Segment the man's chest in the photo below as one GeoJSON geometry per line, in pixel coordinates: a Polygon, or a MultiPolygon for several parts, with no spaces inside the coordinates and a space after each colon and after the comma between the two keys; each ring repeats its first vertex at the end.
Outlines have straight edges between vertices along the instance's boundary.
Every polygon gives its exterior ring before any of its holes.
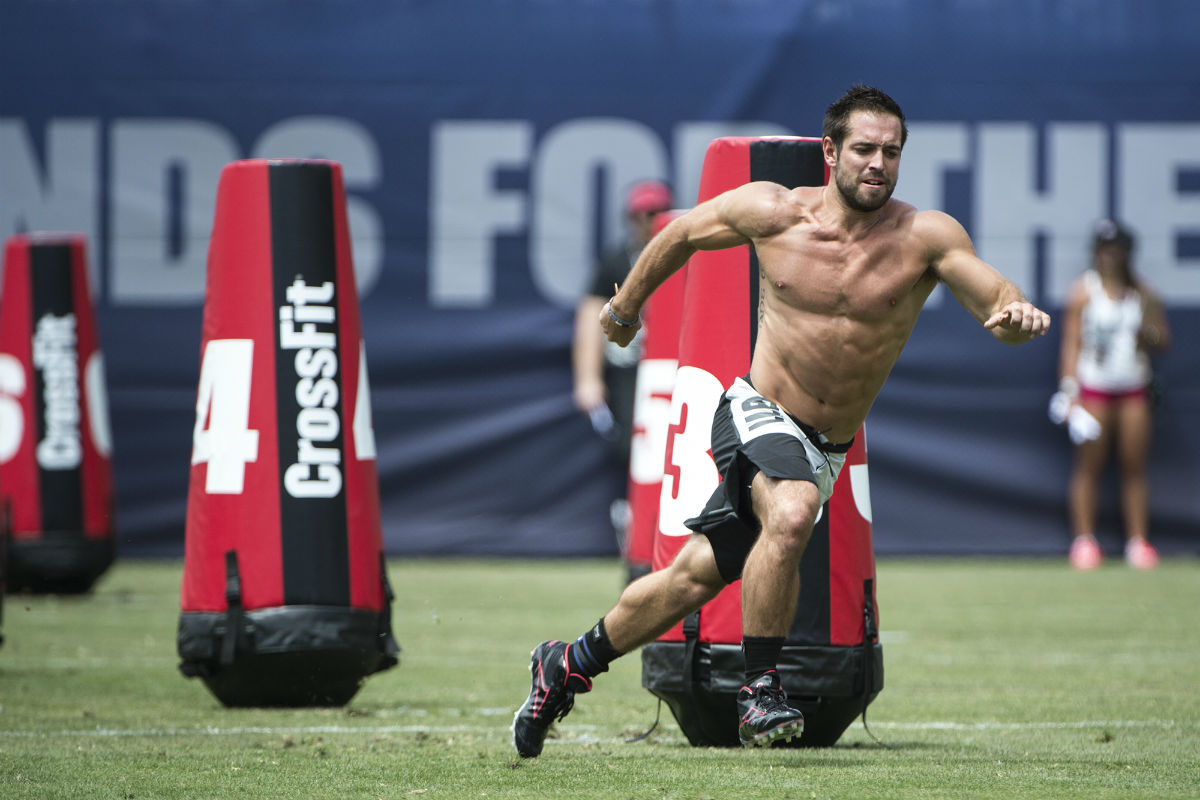
{"type": "Polygon", "coordinates": [[[888,318],[905,311],[919,310],[936,282],[925,266],[900,246],[883,243],[836,245],[825,242],[812,242],[785,248],[761,248],[759,253],[760,285],[784,304],[810,313],[843,316],[865,320],[888,318]]]}

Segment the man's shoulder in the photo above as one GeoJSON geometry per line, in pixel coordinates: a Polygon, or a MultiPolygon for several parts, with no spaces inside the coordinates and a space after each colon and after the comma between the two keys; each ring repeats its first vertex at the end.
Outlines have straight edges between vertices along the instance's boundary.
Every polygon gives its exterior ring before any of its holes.
{"type": "Polygon", "coordinates": [[[945,213],[935,209],[919,209],[912,204],[902,200],[891,198],[886,208],[886,212],[893,220],[916,224],[935,225],[940,224],[943,218],[952,219],[945,213]]]}
{"type": "Polygon", "coordinates": [[[777,182],[766,180],[758,180],[742,184],[727,192],[725,196],[731,198],[738,203],[746,205],[763,205],[809,203],[818,202],[824,186],[802,186],[791,188],[777,182]]]}
{"type": "Polygon", "coordinates": [[[893,201],[898,204],[891,215],[897,224],[908,229],[912,235],[932,245],[959,245],[968,238],[964,227],[952,216],[942,211],[935,209],[920,210],[911,205],[902,201],[893,201]]]}
{"type": "Polygon", "coordinates": [[[811,187],[807,186],[791,188],[770,181],[759,181],[743,185],[738,203],[732,210],[731,216],[747,234],[754,238],[773,235],[813,219],[814,211],[821,203],[823,187],[811,187]]]}

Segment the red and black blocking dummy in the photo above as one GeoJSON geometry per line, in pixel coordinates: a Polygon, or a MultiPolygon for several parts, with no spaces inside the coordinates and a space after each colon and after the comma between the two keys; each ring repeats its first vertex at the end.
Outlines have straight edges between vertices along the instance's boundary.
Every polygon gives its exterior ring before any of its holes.
{"type": "Polygon", "coordinates": [[[6,592],[7,560],[7,532],[0,527],[0,646],[2,646],[4,641],[3,632],[3,597],[6,592]]]}
{"type": "MultiPolygon", "coordinates": [[[[686,264],[658,288],[643,308],[642,354],[638,366],[633,415],[627,495],[630,505],[630,520],[623,554],[632,580],[652,570],[655,534],[657,530],[666,441],[670,424],[671,398],[678,365],[679,332],[682,319],[686,264]]],[[[681,212],[666,211],[655,216],[652,231],[656,234],[681,212]]]]}
{"type": "Polygon", "coordinates": [[[111,440],[103,359],[96,330],[88,281],[85,237],[79,234],[34,233],[12,236],[5,245],[3,293],[0,297],[0,542],[7,540],[7,589],[41,592],[86,593],[114,560],[115,550],[111,440]]]}
{"type": "Polygon", "coordinates": [[[367,376],[340,163],[317,160],[244,160],[227,165],[221,174],[209,257],[189,495],[178,646],[183,674],[199,677],[226,706],[344,705],[367,676],[395,665],[398,649],[392,634],[367,376]]]}
{"type": "MultiPolygon", "coordinates": [[[[805,730],[792,746],[831,746],[883,687],[882,651],[878,642],[865,437],[860,429],[833,494],[821,513],[800,566],[801,595],[777,666],[790,702],[805,714],[805,730]]],[[[757,332],[759,267],[752,247],[700,252],[689,261],[679,354],[653,568],[668,565],[691,532],[682,521],[697,514],[720,481],[710,451],[712,414],[723,392],[735,378],[747,374],[757,332]]],[[[701,610],[643,649],[642,685],[667,703],[688,740],[695,746],[731,746],[739,744],[735,695],[744,682],[739,580],[724,590],[701,610]]],[[[823,185],[828,178],[819,138],[726,138],[715,140],[706,153],[698,199],[702,201],[749,181],[768,180],[790,187],[823,185]]]]}

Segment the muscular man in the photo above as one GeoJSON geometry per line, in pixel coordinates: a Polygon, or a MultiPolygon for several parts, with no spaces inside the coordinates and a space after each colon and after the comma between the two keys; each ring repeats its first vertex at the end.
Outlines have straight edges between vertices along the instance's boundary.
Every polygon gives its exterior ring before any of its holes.
{"type": "Polygon", "coordinates": [[[724,479],[704,510],[686,524],[695,531],[669,566],[631,583],[599,623],[572,643],[545,641],[532,650],[532,691],[514,719],[514,745],[522,757],[539,756],[550,724],[570,711],[576,694],[590,690],[593,678],[617,657],[654,640],[741,576],[746,683],[737,696],[742,744],[764,745],[798,736],[804,726],[801,713],[788,705],[775,666],[798,602],[800,561],[822,504],[828,499],[848,448],[900,354],[931,291],[939,281],[1000,342],[1018,345],[1049,331],[1050,317],[1027,301],[1019,289],[978,257],[962,225],[943,212],[923,211],[891,198],[907,133],[904,114],[890,96],[858,84],[828,108],[823,125],[823,151],[832,176],[828,186],[788,189],[768,181],[747,184],[702,203],[670,223],[643,251],[623,286],[602,310],[599,323],[610,341],[627,344],[640,326],[639,313],[650,294],[696,252],[753,244],[760,266],[759,332],[748,378],[736,380],[719,405],[713,421],[713,454],[724,479]],[[768,425],[753,426],[764,410],[771,413],[768,425]]]}

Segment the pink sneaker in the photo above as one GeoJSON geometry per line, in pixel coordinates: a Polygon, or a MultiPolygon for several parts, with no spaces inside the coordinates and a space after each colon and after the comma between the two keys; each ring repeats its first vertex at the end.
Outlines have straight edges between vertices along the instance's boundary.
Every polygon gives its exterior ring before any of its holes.
{"type": "Polygon", "coordinates": [[[1130,567],[1140,570],[1151,570],[1157,567],[1159,560],[1158,551],[1143,538],[1136,538],[1127,541],[1125,549],[1125,560],[1130,567]]]}
{"type": "Polygon", "coordinates": [[[1074,538],[1069,553],[1069,562],[1074,569],[1081,571],[1089,571],[1099,567],[1103,559],[1103,554],[1094,537],[1090,536],[1078,536],[1074,538]]]}

